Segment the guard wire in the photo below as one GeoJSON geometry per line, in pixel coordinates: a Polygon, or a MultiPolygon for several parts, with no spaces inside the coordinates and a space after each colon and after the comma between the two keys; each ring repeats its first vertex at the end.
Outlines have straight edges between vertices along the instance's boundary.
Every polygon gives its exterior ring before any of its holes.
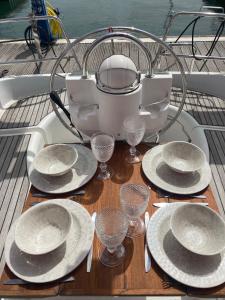
{"type": "Polygon", "coordinates": [[[196,18],[189,23],[180,34],[176,40],[175,43],[179,42],[178,41],[183,35],[187,30],[193,23],[199,21],[197,20],[201,18],[202,17],[198,17],[196,18]]]}
{"type": "MultiPolygon", "coordinates": [[[[219,39],[223,32],[225,25],[225,20],[223,21],[222,21],[218,29],[214,39],[211,46],[208,51],[206,55],[206,56],[210,56],[215,48],[216,45],[219,39]]],[[[202,65],[199,71],[201,71],[207,62],[206,58],[202,65]]]]}
{"type": "MultiPolygon", "coordinates": [[[[35,54],[37,51],[34,41],[32,26],[33,25],[29,25],[25,30],[24,33],[24,37],[27,45],[31,52],[35,60],[35,54]]],[[[45,58],[50,49],[51,49],[55,57],[57,58],[57,56],[52,45],[52,43],[50,40],[49,43],[41,43],[40,45],[41,49],[41,53],[45,58]]],[[[62,65],[60,63],[59,65],[63,73],[65,73],[65,71],[62,65]]],[[[46,33],[42,27],[39,27],[38,30],[42,31],[45,33],[46,33]]],[[[40,69],[38,65],[37,67],[40,72],[40,69]]],[[[37,63],[36,64],[37,66],[37,63]]]]}
{"type": "MultiPolygon", "coordinates": [[[[177,43],[191,25],[192,25],[192,29],[191,36],[192,36],[191,45],[192,54],[194,58],[195,59],[199,61],[204,60],[203,64],[202,65],[199,70],[200,71],[201,71],[207,62],[207,61],[208,60],[197,57],[196,54],[194,43],[195,30],[197,22],[202,18],[204,17],[202,16],[198,16],[198,17],[192,20],[184,29],[180,34],[176,40],[175,43],[177,43]]],[[[220,24],[215,35],[211,45],[207,52],[205,56],[210,56],[215,48],[216,45],[219,39],[223,32],[225,25],[225,20],[223,20],[220,24]]]]}

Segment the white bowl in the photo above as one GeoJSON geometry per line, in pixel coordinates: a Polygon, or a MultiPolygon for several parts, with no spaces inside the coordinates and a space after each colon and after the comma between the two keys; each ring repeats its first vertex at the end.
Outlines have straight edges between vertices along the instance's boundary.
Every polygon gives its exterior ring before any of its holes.
{"type": "Polygon", "coordinates": [[[204,153],[200,148],[193,144],[186,142],[178,141],[174,141],[176,142],[171,142],[164,145],[162,151],[162,157],[165,163],[172,169],[177,172],[183,173],[187,173],[196,171],[202,168],[206,162],[206,158],[204,153]]]}
{"type": "Polygon", "coordinates": [[[216,212],[209,208],[201,205],[195,204],[184,204],[177,208],[171,217],[170,222],[170,227],[174,236],[178,241],[181,245],[190,251],[200,255],[215,255],[221,253],[225,248],[225,222],[216,212]]]}
{"type": "Polygon", "coordinates": [[[48,253],[54,250],[64,243],[69,232],[72,223],[72,219],[71,215],[67,209],[60,205],[51,203],[42,203],[44,204],[37,205],[29,209],[24,213],[21,216],[18,220],[15,227],[15,242],[19,249],[26,253],[33,255],[39,255],[48,253]]]}
{"type": "Polygon", "coordinates": [[[45,175],[58,176],[62,175],[68,172],[75,163],[77,160],[78,156],[77,152],[75,148],[69,145],[63,144],[57,144],[55,145],[51,145],[44,148],[37,154],[33,162],[33,165],[36,170],[40,173],[45,175]]]}

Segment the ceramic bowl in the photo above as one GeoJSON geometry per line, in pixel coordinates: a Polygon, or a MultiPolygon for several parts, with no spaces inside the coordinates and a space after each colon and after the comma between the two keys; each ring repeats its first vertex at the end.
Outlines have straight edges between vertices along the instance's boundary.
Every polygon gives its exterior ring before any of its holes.
{"type": "Polygon", "coordinates": [[[70,230],[72,222],[72,218],[70,213],[67,209],[60,205],[47,202],[43,204],[37,205],[31,208],[21,215],[16,224],[15,229],[15,242],[18,248],[24,252],[33,255],[39,255],[48,253],[54,250],[64,243],[70,230]]]}
{"type": "Polygon", "coordinates": [[[178,141],[174,141],[176,142],[171,142],[164,145],[162,151],[162,157],[165,163],[172,169],[177,172],[183,173],[187,173],[196,171],[202,168],[206,162],[206,158],[204,153],[200,148],[193,144],[186,142],[178,141]]]}
{"type": "Polygon", "coordinates": [[[59,176],[64,174],[68,172],[75,163],[77,160],[78,156],[77,152],[75,148],[69,145],[63,144],[58,144],[54,145],[51,145],[42,149],[36,156],[33,162],[33,165],[36,170],[40,173],[46,175],[55,176],[59,176]]]}
{"type": "Polygon", "coordinates": [[[172,215],[170,221],[170,227],[172,232],[174,236],[181,245],[190,251],[200,255],[215,255],[221,253],[225,248],[225,223],[223,219],[215,212],[211,209],[207,207],[201,205],[195,204],[184,204],[177,208],[172,215]]]}

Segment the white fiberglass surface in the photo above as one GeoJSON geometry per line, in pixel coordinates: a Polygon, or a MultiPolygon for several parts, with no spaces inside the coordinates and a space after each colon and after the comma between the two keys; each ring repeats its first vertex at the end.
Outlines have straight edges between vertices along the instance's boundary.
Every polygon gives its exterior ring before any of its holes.
{"type": "MultiPolygon", "coordinates": [[[[204,132],[203,128],[195,128],[199,125],[194,118],[187,113],[183,111],[173,126],[160,137],[160,143],[164,143],[177,140],[184,141],[188,141],[189,138],[191,138],[191,142],[195,144],[199,147],[205,152],[207,159],[209,159],[209,151],[207,141],[204,132]]],[[[48,144],[59,143],[76,143],[80,142],[75,136],[64,127],[58,119],[54,112],[47,116],[39,123],[38,127],[42,128],[46,132],[48,144]]],[[[31,138],[28,149],[27,154],[28,173],[31,162],[36,154],[44,145],[43,139],[40,134],[34,133],[31,138]]],[[[173,116],[177,113],[177,108],[173,106],[170,106],[169,111],[169,116],[173,116]]]]}

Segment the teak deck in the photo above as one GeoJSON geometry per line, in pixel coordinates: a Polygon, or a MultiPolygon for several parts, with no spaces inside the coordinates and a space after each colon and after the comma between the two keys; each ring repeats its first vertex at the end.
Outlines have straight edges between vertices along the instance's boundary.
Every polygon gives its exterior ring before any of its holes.
{"type": "MultiPolygon", "coordinates": [[[[147,295],[158,296],[162,295],[166,296],[171,295],[181,296],[186,294],[190,295],[221,296],[225,296],[225,283],[217,287],[209,289],[197,289],[185,286],[173,280],[173,287],[165,288],[163,284],[163,279],[165,274],[152,259],[152,267],[149,273],[145,273],[144,264],[144,236],[139,237],[132,240],[127,238],[124,242],[126,249],[126,259],[123,265],[115,268],[104,267],[98,259],[98,251],[100,243],[95,235],[93,250],[94,249],[93,255],[92,268],[90,273],[86,273],[86,259],[72,273],[75,277],[74,281],[62,284],[53,283],[47,284],[30,284],[22,286],[14,286],[0,285],[0,296],[4,297],[13,296],[27,297],[36,296],[38,297],[60,295],[62,296],[83,295],[147,295]]],[[[109,164],[115,172],[112,180],[102,181],[97,180],[96,176],[88,183],[84,187],[86,192],[84,196],[74,196],[69,198],[80,203],[91,213],[95,211],[98,212],[105,207],[119,207],[119,194],[121,183],[130,182],[151,185],[151,194],[147,210],[149,210],[151,216],[157,209],[152,206],[153,202],[180,201],[177,199],[159,199],[155,189],[146,178],[141,169],[141,164],[129,165],[125,162],[125,156],[128,149],[128,145],[124,143],[116,143],[115,151],[109,164]]],[[[207,196],[206,201],[212,209],[218,210],[216,203],[210,188],[203,191],[207,196]]],[[[25,203],[24,210],[28,209],[34,202],[48,200],[46,199],[33,198],[30,191],[27,201],[25,203]]],[[[6,266],[2,278],[15,278],[6,266]]],[[[138,148],[143,154],[150,148],[142,144],[138,148]]],[[[190,202],[199,202],[199,199],[191,199],[190,202]]],[[[58,195],[58,198],[66,198],[66,195],[58,195]]]]}

